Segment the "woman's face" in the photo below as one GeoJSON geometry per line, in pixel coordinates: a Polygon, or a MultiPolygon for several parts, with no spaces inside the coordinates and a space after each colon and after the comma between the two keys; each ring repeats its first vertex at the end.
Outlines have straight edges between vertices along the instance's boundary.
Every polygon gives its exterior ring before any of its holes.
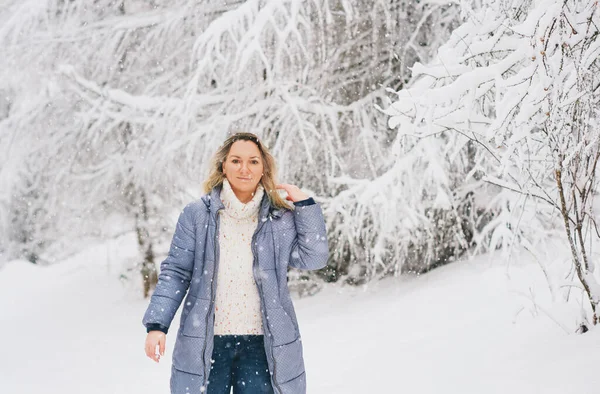
{"type": "Polygon", "coordinates": [[[261,178],[263,173],[263,161],[258,147],[254,142],[245,140],[238,140],[232,144],[226,159],[223,165],[223,172],[231,185],[234,192],[238,194],[254,193],[261,178]]]}

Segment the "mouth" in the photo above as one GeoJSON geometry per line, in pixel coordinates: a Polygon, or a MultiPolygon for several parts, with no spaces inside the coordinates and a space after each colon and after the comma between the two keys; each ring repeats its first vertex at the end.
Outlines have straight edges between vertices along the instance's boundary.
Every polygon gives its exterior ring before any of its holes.
{"type": "Polygon", "coordinates": [[[240,178],[238,177],[239,180],[246,181],[251,181],[251,178],[240,178]]]}

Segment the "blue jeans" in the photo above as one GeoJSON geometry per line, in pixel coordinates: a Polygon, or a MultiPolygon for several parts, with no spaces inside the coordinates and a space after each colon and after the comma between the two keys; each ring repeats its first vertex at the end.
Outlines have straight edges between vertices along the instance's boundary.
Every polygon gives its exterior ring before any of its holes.
{"type": "Polygon", "coordinates": [[[234,394],[273,394],[268,366],[264,346],[264,335],[214,335],[214,347],[212,357],[212,364],[207,387],[207,394],[229,394],[232,386],[234,394]]]}

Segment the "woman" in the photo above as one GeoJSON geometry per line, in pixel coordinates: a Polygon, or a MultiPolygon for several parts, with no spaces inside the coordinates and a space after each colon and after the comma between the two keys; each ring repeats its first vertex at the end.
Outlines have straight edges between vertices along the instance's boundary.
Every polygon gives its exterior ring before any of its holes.
{"type": "Polygon", "coordinates": [[[307,391],[300,331],[287,285],[287,266],[313,271],[327,266],[328,250],[325,222],[320,205],[294,185],[275,183],[276,171],[274,159],[253,133],[236,133],[226,140],[213,159],[211,174],[204,184],[205,195],[186,206],[180,214],[168,256],[162,263],[158,283],[142,321],[148,332],[145,348],[147,356],[158,362],[165,349],[166,333],[179,306],[185,299],[174,349],[170,385],[172,394],[197,393],[219,394],[224,393],[252,393],[301,394],[307,391]],[[277,189],[283,189],[294,204],[293,210],[279,194],[277,189]],[[154,354],[158,345],[160,354],[154,354]]]}

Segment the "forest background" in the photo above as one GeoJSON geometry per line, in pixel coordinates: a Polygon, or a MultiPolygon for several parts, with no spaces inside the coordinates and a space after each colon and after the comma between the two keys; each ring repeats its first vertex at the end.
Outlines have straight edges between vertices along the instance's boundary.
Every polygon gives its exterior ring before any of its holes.
{"type": "Polygon", "coordinates": [[[567,304],[571,313],[559,324],[569,332],[585,332],[596,324],[600,292],[595,246],[598,236],[596,206],[598,181],[595,173],[600,151],[600,19],[597,1],[573,0],[376,1],[338,0],[161,1],[155,0],[0,0],[0,256],[0,266],[18,258],[39,265],[57,264],[92,244],[135,233],[139,253],[127,259],[115,275],[149,293],[155,268],[165,256],[178,212],[190,201],[199,198],[212,154],[233,127],[258,134],[278,160],[280,181],[299,185],[321,203],[326,217],[331,255],[327,268],[316,272],[289,271],[289,286],[301,296],[318,292],[327,282],[367,285],[389,276],[420,274],[456,260],[490,252],[499,253],[510,263],[515,248],[524,248],[538,264],[554,302],[567,304]],[[551,254],[557,245],[568,251],[567,256],[551,254]]]}

